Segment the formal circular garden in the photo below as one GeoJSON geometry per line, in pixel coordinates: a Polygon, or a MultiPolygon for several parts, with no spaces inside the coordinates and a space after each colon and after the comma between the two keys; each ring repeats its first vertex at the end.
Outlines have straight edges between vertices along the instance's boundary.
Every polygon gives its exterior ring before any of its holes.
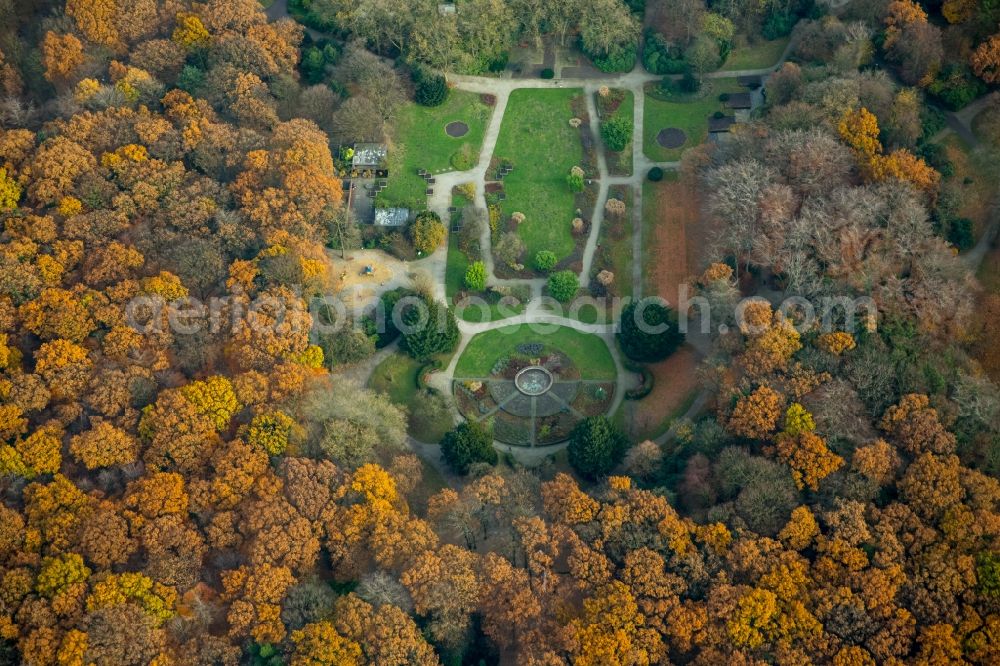
{"type": "Polygon", "coordinates": [[[447,135],[453,138],[459,138],[465,136],[469,131],[469,126],[467,123],[459,121],[449,122],[445,129],[447,135]]]}
{"type": "Polygon", "coordinates": [[[534,330],[526,325],[514,325],[480,334],[472,339],[456,366],[453,389],[458,409],[467,420],[492,424],[494,438],[504,443],[521,446],[546,446],[566,440],[576,423],[583,418],[608,413],[614,400],[616,381],[615,363],[605,342],[597,336],[562,327],[534,330]]]}
{"type": "Polygon", "coordinates": [[[676,128],[665,128],[660,131],[657,136],[657,143],[662,147],[668,149],[678,148],[684,145],[687,137],[683,130],[676,128]]]}

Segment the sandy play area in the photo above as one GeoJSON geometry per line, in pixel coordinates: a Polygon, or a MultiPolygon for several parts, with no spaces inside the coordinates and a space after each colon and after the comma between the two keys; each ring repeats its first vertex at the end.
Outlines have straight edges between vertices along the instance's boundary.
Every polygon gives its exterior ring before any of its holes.
{"type": "Polygon", "coordinates": [[[348,253],[346,260],[341,258],[339,252],[333,252],[330,256],[331,260],[334,291],[343,301],[349,309],[357,311],[371,305],[383,292],[410,284],[409,272],[406,264],[381,252],[368,250],[361,250],[348,253]]]}

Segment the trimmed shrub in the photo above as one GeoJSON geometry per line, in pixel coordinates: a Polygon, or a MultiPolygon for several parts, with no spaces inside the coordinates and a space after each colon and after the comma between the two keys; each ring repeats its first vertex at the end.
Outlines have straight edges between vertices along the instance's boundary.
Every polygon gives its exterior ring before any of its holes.
{"type": "Polygon", "coordinates": [[[622,350],[629,359],[642,362],[656,362],[664,359],[674,352],[684,339],[684,334],[679,331],[676,316],[672,309],[657,301],[646,300],[630,303],[621,313],[618,337],[622,350]]]}
{"type": "Polygon", "coordinates": [[[464,475],[468,473],[470,467],[475,463],[486,463],[494,466],[498,461],[498,455],[492,444],[492,435],[478,422],[464,422],[446,434],[440,444],[442,456],[448,466],[457,474],[464,475]]]}
{"type": "Polygon", "coordinates": [[[585,48],[583,49],[585,53],[592,61],[595,67],[604,72],[627,72],[633,69],[637,60],[637,44],[633,43],[629,43],[602,55],[588,52],[585,48]]]}
{"type": "Polygon", "coordinates": [[[557,265],[557,258],[554,252],[547,250],[542,250],[535,254],[534,262],[536,269],[546,273],[552,270],[557,265]]]}
{"type": "Polygon", "coordinates": [[[543,68],[540,73],[540,78],[548,80],[555,78],[555,71],[551,68],[543,68]]]}
{"type": "Polygon", "coordinates": [[[412,357],[421,361],[429,360],[434,355],[452,352],[457,346],[460,335],[454,315],[447,307],[433,300],[422,299],[424,307],[420,307],[416,304],[408,304],[401,316],[403,324],[409,329],[402,337],[401,348],[412,357]]]}
{"type": "Polygon", "coordinates": [[[565,303],[573,299],[579,290],[580,285],[578,276],[571,271],[566,270],[552,274],[549,278],[547,286],[549,295],[558,301],[565,303]]]}
{"type": "Polygon", "coordinates": [[[486,286],[486,270],[483,261],[476,261],[469,265],[464,278],[464,282],[467,289],[474,291],[483,291],[486,286]]]}
{"type": "Polygon", "coordinates": [[[652,167],[647,174],[647,179],[652,182],[659,182],[663,180],[664,174],[664,170],[660,167],[652,167]]]}
{"type": "Polygon", "coordinates": [[[584,171],[579,166],[574,166],[571,171],[567,176],[567,183],[571,191],[575,193],[583,192],[585,186],[584,171]]]}
{"type": "Polygon", "coordinates": [[[628,448],[628,439],[615,428],[613,424],[604,415],[581,420],[572,431],[567,449],[569,462],[576,472],[585,478],[594,479],[607,475],[621,462],[628,448]]]}
{"type": "Polygon", "coordinates": [[[449,90],[445,77],[432,72],[428,72],[422,68],[414,68],[412,76],[414,87],[414,100],[421,105],[431,107],[439,106],[445,102],[449,94],[449,90]]]}
{"type": "Polygon", "coordinates": [[[434,211],[424,211],[419,214],[410,229],[410,235],[414,248],[420,252],[428,254],[432,253],[445,242],[447,231],[439,216],[434,211]]]}
{"type": "Polygon", "coordinates": [[[617,113],[601,124],[600,131],[602,138],[609,149],[615,152],[620,152],[626,148],[632,140],[633,130],[633,122],[632,118],[627,118],[619,113],[617,113]]]}

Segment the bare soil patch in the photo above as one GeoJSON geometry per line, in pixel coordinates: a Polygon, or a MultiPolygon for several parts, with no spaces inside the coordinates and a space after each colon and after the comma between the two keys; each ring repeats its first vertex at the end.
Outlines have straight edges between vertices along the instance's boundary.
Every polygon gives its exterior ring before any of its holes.
{"type": "Polygon", "coordinates": [[[647,278],[647,290],[650,295],[659,295],[675,307],[678,303],[679,287],[691,274],[692,270],[689,265],[688,238],[688,229],[697,223],[699,202],[694,188],[680,181],[665,181],[647,190],[653,198],[652,202],[646,203],[646,214],[654,217],[645,226],[649,236],[643,240],[647,247],[645,271],[647,278]]]}
{"type": "Polygon", "coordinates": [[[466,123],[459,121],[455,121],[448,124],[445,129],[449,137],[458,138],[465,136],[469,131],[469,127],[466,123]]]}
{"type": "Polygon", "coordinates": [[[657,436],[667,429],[671,420],[681,415],[678,411],[686,408],[691,395],[699,388],[696,376],[697,360],[695,351],[686,345],[667,359],[659,363],[648,366],[655,378],[653,391],[646,397],[632,404],[629,431],[636,439],[645,439],[657,436]]]}
{"type": "Polygon", "coordinates": [[[657,136],[657,143],[662,147],[668,149],[678,148],[684,145],[687,137],[684,131],[678,128],[665,128],[660,131],[657,136]]]}

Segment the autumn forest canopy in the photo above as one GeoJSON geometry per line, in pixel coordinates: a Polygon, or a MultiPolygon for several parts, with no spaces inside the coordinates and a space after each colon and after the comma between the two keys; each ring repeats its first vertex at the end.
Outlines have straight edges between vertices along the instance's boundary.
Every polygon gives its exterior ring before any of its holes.
{"type": "MultiPolygon", "coordinates": [[[[0,0],[0,666],[519,664],[525,666],[1000,664],[1000,282],[994,248],[1000,104],[987,97],[1000,83],[1000,4],[992,0],[814,2],[810,0],[458,0],[451,9],[434,0],[0,0]],[[687,193],[701,236],[685,280],[709,329],[697,342],[696,392],[655,439],[633,438],[615,415],[580,415],[562,451],[526,463],[495,447],[489,419],[465,422],[425,376],[445,369],[463,334],[442,286],[423,276],[380,296],[384,305],[408,298],[429,309],[435,331],[375,330],[372,315],[358,316],[353,328],[317,334],[310,299],[336,291],[341,256],[362,247],[401,261],[472,248],[481,253],[461,269],[462,290],[485,291],[496,269],[478,240],[493,238],[498,270],[537,270],[537,288],[558,299],[608,295],[630,276],[592,272],[545,247],[528,257],[522,234],[541,223],[530,208],[497,230],[501,199],[492,200],[475,232],[448,227],[436,213],[416,211],[406,230],[380,230],[348,212],[349,145],[375,141],[394,154],[422,149],[399,134],[421,131],[418,110],[468,102],[452,84],[458,76],[499,86],[519,75],[518,51],[556,52],[596,83],[570,83],[596,96],[602,126],[575,100],[571,142],[592,121],[580,152],[642,150],[644,129],[628,116],[639,101],[596,84],[632,71],[663,104],[730,103],[717,82],[728,58],[770,45],[781,62],[759,71],[766,92],[724,139],[691,140],[680,159],[621,179],[667,181],[687,193]],[[394,352],[417,379],[416,410],[402,406],[394,391],[360,387],[355,376],[394,352]],[[181,326],[166,309],[133,305],[187,301],[216,302],[223,326],[181,326]],[[790,296],[814,303],[863,303],[861,311],[833,307],[824,322],[778,303],[790,296]],[[443,415],[447,427],[428,445],[414,428],[443,415]],[[957,124],[972,136],[964,152],[941,140],[957,124]],[[974,190],[987,201],[978,212],[967,204],[974,190]],[[961,126],[963,107],[981,115],[961,126]]],[[[671,333],[648,337],[626,323],[607,362],[641,377],[686,345],[673,306],[654,312],[671,333]]],[[[560,195],[593,205],[581,166],[555,174],[560,195]]],[[[608,225],[628,220],[636,201],[623,195],[599,214],[608,225]]],[[[526,357],[557,357],[556,343],[520,345],[526,357]]],[[[477,92],[466,105],[488,117],[497,97],[477,92]]],[[[592,244],[641,262],[611,234],[592,244]]],[[[561,231],[582,239],[582,214],[569,214],[561,231]]],[[[582,340],[574,358],[584,375],[595,356],[582,340]]],[[[484,134],[488,121],[473,115],[463,128],[484,134]]],[[[472,171],[478,157],[460,154],[455,169],[472,171]]],[[[652,230],[669,214],[653,207],[652,230]]]]}

